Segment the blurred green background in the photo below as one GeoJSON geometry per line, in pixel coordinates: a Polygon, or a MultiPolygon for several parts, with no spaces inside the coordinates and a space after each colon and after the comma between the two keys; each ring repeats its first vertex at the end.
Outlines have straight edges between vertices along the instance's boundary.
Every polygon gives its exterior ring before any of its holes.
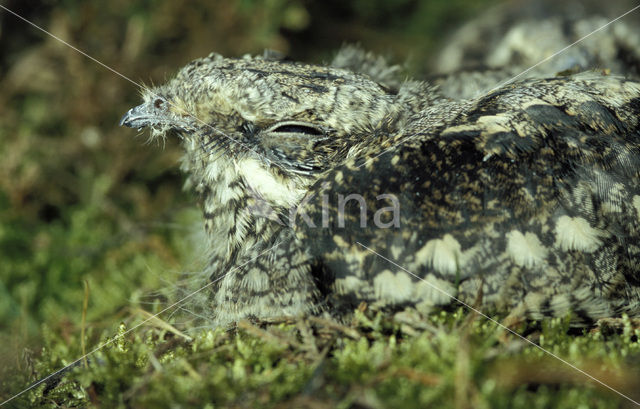
{"type": "MultiPolygon", "coordinates": [[[[188,267],[190,223],[195,200],[181,189],[183,178],[178,169],[179,147],[170,139],[165,146],[145,146],[145,136],[135,138],[136,132],[116,126],[123,113],[138,103],[139,87],[2,9],[0,19],[0,293],[0,379],[29,373],[32,354],[38,355],[44,333],[50,331],[71,340],[79,338],[86,285],[88,289],[87,327],[94,329],[87,342],[92,345],[105,330],[112,334],[119,322],[128,320],[156,291],[169,288],[177,273],[188,267]]],[[[328,62],[343,43],[354,43],[427,71],[430,58],[452,29],[498,0],[370,1],[239,0],[151,1],[50,1],[14,0],[2,4],[137,83],[161,84],[188,61],[215,51],[228,56],[262,52],[265,48],[280,50],[295,59],[316,62],[328,62]]]]}

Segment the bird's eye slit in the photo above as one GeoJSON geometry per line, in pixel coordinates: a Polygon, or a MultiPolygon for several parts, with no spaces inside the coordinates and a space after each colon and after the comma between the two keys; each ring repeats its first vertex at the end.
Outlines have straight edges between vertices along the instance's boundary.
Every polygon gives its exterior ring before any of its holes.
{"type": "Polygon", "coordinates": [[[153,104],[156,109],[160,109],[163,105],[164,104],[164,100],[160,98],[156,98],[153,104]]]}
{"type": "Polygon", "coordinates": [[[270,132],[279,133],[294,133],[310,135],[323,135],[324,133],[320,128],[305,124],[295,123],[289,123],[277,126],[271,129],[270,132]]]}

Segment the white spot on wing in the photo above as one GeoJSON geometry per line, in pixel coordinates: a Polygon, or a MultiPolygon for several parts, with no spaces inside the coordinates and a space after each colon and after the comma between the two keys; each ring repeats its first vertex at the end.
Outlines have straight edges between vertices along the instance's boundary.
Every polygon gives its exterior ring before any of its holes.
{"type": "Polygon", "coordinates": [[[433,267],[437,271],[444,274],[455,274],[458,269],[458,265],[461,253],[461,247],[457,240],[450,234],[446,234],[440,239],[433,239],[427,242],[415,255],[416,262],[420,264],[427,264],[433,267]]]}
{"type": "Polygon", "coordinates": [[[542,244],[539,239],[534,233],[528,232],[524,234],[517,230],[513,230],[506,234],[507,242],[507,252],[513,261],[518,265],[524,267],[531,267],[544,261],[548,251],[542,244]]]}
{"type": "Polygon", "coordinates": [[[415,299],[422,303],[433,305],[439,305],[448,304],[452,301],[451,297],[455,297],[457,295],[456,288],[449,282],[436,278],[433,274],[428,274],[424,279],[416,283],[414,287],[415,299]]]}
{"type": "Polygon", "coordinates": [[[358,294],[366,288],[366,282],[354,276],[348,276],[344,278],[336,279],[334,285],[335,289],[338,294],[345,294],[349,293],[358,294]]]}
{"type": "Polygon", "coordinates": [[[390,270],[386,270],[374,277],[374,290],[377,299],[390,301],[396,303],[402,302],[411,299],[414,284],[408,274],[401,271],[394,274],[390,270]]]}
{"type": "Polygon", "coordinates": [[[576,250],[583,251],[589,253],[595,251],[602,243],[599,237],[604,233],[598,229],[591,227],[585,218],[578,217],[571,217],[564,215],[557,220],[555,229],[556,239],[556,246],[560,247],[563,251],[576,250]]]}

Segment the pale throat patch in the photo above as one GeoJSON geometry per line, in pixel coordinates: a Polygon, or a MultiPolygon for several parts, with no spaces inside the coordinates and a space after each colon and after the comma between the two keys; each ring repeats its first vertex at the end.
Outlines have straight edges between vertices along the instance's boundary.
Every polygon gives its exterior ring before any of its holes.
{"type": "Polygon", "coordinates": [[[246,158],[235,163],[235,169],[237,173],[243,177],[252,190],[267,200],[277,205],[285,207],[289,207],[298,203],[305,193],[305,189],[295,188],[294,181],[286,181],[275,175],[268,170],[256,159],[250,158],[246,158]]]}

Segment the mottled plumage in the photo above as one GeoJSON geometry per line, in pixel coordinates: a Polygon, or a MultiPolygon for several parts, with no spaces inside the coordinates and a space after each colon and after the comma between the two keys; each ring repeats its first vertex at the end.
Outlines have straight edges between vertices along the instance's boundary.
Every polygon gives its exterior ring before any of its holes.
{"type": "MultiPolygon", "coordinates": [[[[426,83],[415,81],[400,83],[393,79],[394,67],[371,64],[357,73],[344,68],[314,66],[259,57],[227,58],[214,54],[186,65],[169,83],[144,93],[144,103],[126,113],[121,124],[132,127],[149,127],[156,137],[172,132],[181,138],[186,152],[181,167],[189,175],[188,182],[201,196],[210,250],[209,274],[214,281],[206,310],[212,323],[223,323],[250,316],[264,317],[326,312],[339,316],[348,313],[363,300],[373,307],[391,310],[413,307],[425,311],[457,303],[428,284],[488,311],[535,318],[573,313],[577,323],[624,313],[640,316],[640,83],[634,80],[594,73],[523,80],[472,100],[448,100],[426,83]],[[419,276],[419,280],[358,244],[367,246],[419,276]]],[[[372,56],[348,48],[335,63],[355,70],[358,58],[375,62],[372,56]]]]}

